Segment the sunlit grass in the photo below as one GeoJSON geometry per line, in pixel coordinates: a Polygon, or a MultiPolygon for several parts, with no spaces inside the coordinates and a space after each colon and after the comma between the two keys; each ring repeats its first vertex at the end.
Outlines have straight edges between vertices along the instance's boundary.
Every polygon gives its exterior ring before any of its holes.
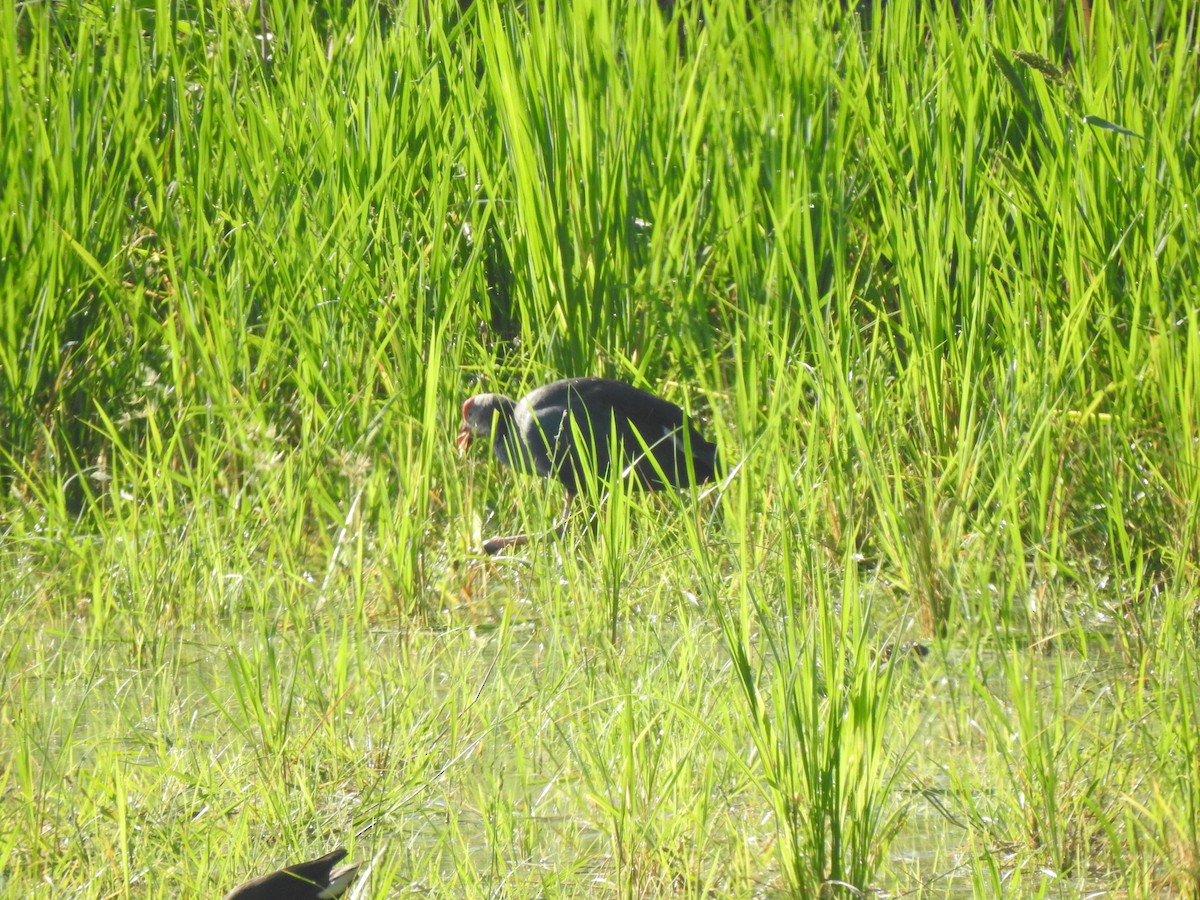
{"type": "Polygon", "coordinates": [[[250,876],[345,845],[365,867],[356,895],[858,896],[874,888],[917,896],[1195,896],[1200,889],[1200,747],[1197,698],[1200,544],[1200,258],[1196,4],[1085,5],[878,4],[862,18],[834,3],[661,9],[655,4],[350,3],[262,10],[258,4],[116,3],[111,9],[68,0],[0,6],[0,892],[17,895],[215,896],[250,876]],[[594,486],[561,536],[551,534],[562,491],[453,451],[462,398],[582,374],[621,378],[683,405],[718,446],[731,476],[703,490],[646,496],[617,481],[594,486]],[[493,560],[479,552],[483,539],[519,532],[546,536],[493,560]]]}

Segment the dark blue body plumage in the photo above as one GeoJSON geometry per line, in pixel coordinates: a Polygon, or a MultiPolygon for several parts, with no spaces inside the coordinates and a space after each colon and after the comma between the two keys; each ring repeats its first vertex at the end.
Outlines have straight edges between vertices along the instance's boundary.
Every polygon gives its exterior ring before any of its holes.
{"type": "Polygon", "coordinates": [[[559,479],[571,496],[581,491],[586,478],[606,479],[615,463],[620,465],[622,474],[633,474],[643,487],[654,489],[711,481],[719,468],[716,445],[704,439],[677,405],[620,381],[596,378],[576,378],[557,381],[534,390],[517,401],[500,394],[481,394],[467,400],[463,406],[463,424],[459,431],[459,447],[464,450],[473,438],[490,436],[497,460],[521,472],[559,479]]]}

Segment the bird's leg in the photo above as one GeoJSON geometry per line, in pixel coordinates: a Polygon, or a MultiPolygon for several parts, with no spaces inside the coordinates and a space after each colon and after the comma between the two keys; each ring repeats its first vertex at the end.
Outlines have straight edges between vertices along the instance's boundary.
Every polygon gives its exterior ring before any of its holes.
{"type": "Polygon", "coordinates": [[[529,542],[529,535],[519,534],[521,535],[503,536],[493,537],[483,542],[482,547],[484,553],[491,555],[495,555],[505,549],[515,546],[520,546],[529,542]]]}
{"type": "MultiPolygon", "coordinates": [[[[510,547],[526,545],[532,537],[526,534],[517,535],[493,537],[483,542],[482,549],[487,555],[494,555],[510,547]]],[[[554,535],[561,537],[565,531],[574,494],[568,494],[563,510],[553,530],[554,535]]]]}

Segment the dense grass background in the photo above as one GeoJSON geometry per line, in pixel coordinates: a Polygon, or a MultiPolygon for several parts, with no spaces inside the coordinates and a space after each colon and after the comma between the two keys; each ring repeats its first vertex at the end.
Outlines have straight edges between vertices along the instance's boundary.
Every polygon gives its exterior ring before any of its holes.
{"type": "Polygon", "coordinates": [[[1197,4],[1190,2],[1064,3],[889,4],[855,13],[835,4],[609,4],[387,3],[271,4],[49,0],[0,5],[0,883],[13,896],[214,896],[252,874],[344,844],[369,867],[354,895],[849,895],[873,887],[920,896],[1200,895],[1200,255],[1197,4]],[[549,525],[561,496],[452,451],[462,398],[584,373],[624,378],[689,407],[735,469],[705,498],[611,493],[595,524],[492,562],[477,554],[482,536],[549,525]],[[897,649],[916,638],[933,651],[920,666],[897,649]]]}

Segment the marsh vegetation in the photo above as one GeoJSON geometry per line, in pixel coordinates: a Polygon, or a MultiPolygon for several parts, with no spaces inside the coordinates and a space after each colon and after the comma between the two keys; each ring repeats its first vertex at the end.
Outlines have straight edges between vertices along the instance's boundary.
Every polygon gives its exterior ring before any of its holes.
{"type": "Polygon", "coordinates": [[[1197,209],[1200,85],[1195,2],[1072,5],[890,2],[861,16],[837,3],[693,4],[320,3],[19,1],[0,5],[0,886],[5,896],[217,896],[246,878],[345,844],[363,869],[349,896],[897,896],[1200,896],[1200,216],[1197,209]],[[612,479],[582,506],[577,526],[492,560],[479,551],[485,535],[550,532],[562,488],[455,452],[461,402],[484,390],[513,394],[573,374],[620,378],[685,407],[729,467],[717,490],[642,494],[612,479]]]}

